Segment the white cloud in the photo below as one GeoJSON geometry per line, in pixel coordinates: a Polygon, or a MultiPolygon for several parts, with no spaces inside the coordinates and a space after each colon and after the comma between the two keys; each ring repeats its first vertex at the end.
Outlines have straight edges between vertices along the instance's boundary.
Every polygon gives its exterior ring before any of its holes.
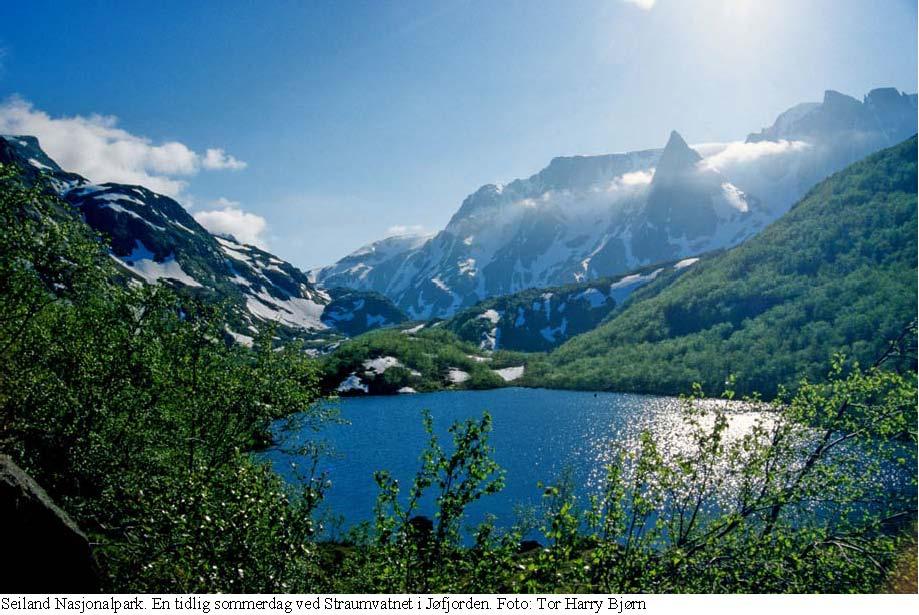
{"type": "Polygon", "coordinates": [[[222,196],[218,198],[209,202],[211,206],[222,208],[239,208],[241,204],[239,201],[232,200],[222,196]]]}
{"type": "Polygon", "coordinates": [[[226,169],[237,170],[246,168],[247,163],[241,161],[230,155],[226,154],[224,150],[219,148],[207,149],[206,154],[202,160],[202,164],[205,169],[216,170],[226,169]]]}
{"type": "Polygon", "coordinates": [[[654,6],[657,0],[622,0],[625,2],[636,6],[643,10],[651,10],[654,6]]]}
{"type": "Polygon", "coordinates": [[[239,203],[222,197],[211,203],[217,208],[209,210],[196,212],[193,215],[196,221],[212,233],[232,235],[239,242],[265,248],[267,244],[263,234],[267,229],[267,221],[262,216],[241,210],[239,203]]]}
{"type": "Polygon", "coordinates": [[[796,141],[781,140],[777,141],[765,141],[750,143],[739,141],[719,144],[715,143],[702,144],[693,147],[705,157],[700,163],[701,167],[723,171],[734,166],[746,164],[767,156],[779,156],[801,152],[810,148],[810,144],[804,141],[796,141]]]}
{"type": "Polygon", "coordinates": [[[698,153],[704,158],[712,156],[725,150],[725,149],[734,142],[705,142],[703,143],[696,143],[690,144],[690,147],[698,153]]]}
{"type": "Polygon", "coordinates": [[[637,171],[623,174],[623,175],[617,178],[617,181],[624,186],[638,186],[650,184],[652,180],[654,172],[654,169],[646,171],[637,171]]]}
{"type": "Polygon", "coordinates": [[[726,201],[735,209],[744,213],[749,211],[749,206],[746,200],[744,192],[729,182],[725,182],[721,186],[726,201]]]}
{"type": "Polygon", "coordinates": [[[422,225],[395,225],[390,227],[386,231],[386,237],[401,236],[415,236],[428,234],[422,225]]]}
{"type": "Polygon", "coordinates": [[[142,185],[154,191],[175,197],[180,195],[188,183],[185,178],[195,175],[202,169],[245,169],[245,163],[217,148],[208,149],[203,156],[176,140],[155,145],[150,139],[132,134],[117,126],[118,120],[113,116],[93,115],[54,118],[32,106],[29,102],[13,96],[0,104],[0,134],[16,134],[36,136],[47,154],[65,169],[76,172],[95,182],[114,182],[142,185]]]}

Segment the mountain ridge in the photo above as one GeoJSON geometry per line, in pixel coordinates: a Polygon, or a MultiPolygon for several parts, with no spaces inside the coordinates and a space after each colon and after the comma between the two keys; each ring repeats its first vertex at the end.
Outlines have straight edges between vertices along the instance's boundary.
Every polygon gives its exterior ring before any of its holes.
{"type": "Polygon", "coordinates": [[[47,180],[53,191],[77,210],[89,226],[106,237],[110,244],[110,255],[123,272],[138,282],[166,284],[187,295],[230,304],[227,335],[239,343],[249,343],[264,325],[274,323],[281,337],[327,343],[327,336],[352,335],[380,326],[396,324],[405,320],[405,315],[386,298],[378,294],[337,288],[325,289],[316,288],[304,272],[270,253],[230,238],[213,235],[197,222],[177,201],[141,186],[110,182],[95,184],[77,174],[66,172],[42,150],[37,138],[30,136],[0,136],[0,162],[16,165],[29,182],[47,180]]]}
{"type": "Polygon", "coordinates": [[[776,395],[780,385],[794,388],[800,377],[819,381],[832,352],[844,352],[850,360],[870,365],[914,317],[917,288],[916,195],[917,139],[915,135],[900,144],[869,156],[822,181],[786,214],[749,241],[695,266],[669,285],[653,287],[594,330],[571,339],[549,355],[544,363],[532,365],[527,383],[541,386],[677,394],[696,381],[709,393],[719,394],[728,376],[735,375],[737,392],[776,395]]]}
{"type": "Polygon", "coordinates": [[[621,308],[634,292],[648,284],[665,279],[668,283],[697,263],[701,258],[688,258],[680,261],[654,264],[631,272],[624,276],[615,276],[571,284],[567,286],[532,289],[486,299],[459,312],[441,325],[446,329],[455,333],[461,340],[477,344],[484,351],[504,350],[523,352],[541,352],[550,351],[575,336],[593,329],[621,308]]]}
{"type": "Polygon", "coordinates": [[[673,131],[665,148],[606,155],[557,157],[535,175],[503,184],[486,184],[467,196],[442,231],[420,244],[397,249],[387,239],[371,244],[391,247],[384,257],[366,259],[356,252],[311,273],[318,283],[376,291],[386,295],[413,318],[448,317],[488,297],[616,275],[656,262],[680,259],[739,244],[782,215],[817,182],[870,153],[899,142],[916,131],[916,95],[902,94],[890,87],[870,91],[862,101],[829,90],[821,103],[800,103],[780,114],[773,125],[740,141],[718,144],[702,156],[673,131]]]}

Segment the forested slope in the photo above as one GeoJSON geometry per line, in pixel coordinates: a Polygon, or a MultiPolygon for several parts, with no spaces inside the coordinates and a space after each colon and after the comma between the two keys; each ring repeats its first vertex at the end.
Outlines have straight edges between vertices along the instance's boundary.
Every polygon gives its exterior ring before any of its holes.
{"type": "Polygon", "coordinates": [[[819,380],[832,353],[842,351],[851,359],[867,365],[882,351],[883,344],[916,317],[917,265],[916,137],[871,156],[834,175],[812,189],[794,208],[756,237],[735,248],[695,266],[672,285],[637,299],[601,327],[572,339],[550,355],[545,363],[531,367],[527,380],[544,386],[672,393],[685,392],[692,382],[701,382],[707,391],[718,392],[729,375],[736,375],[738,390],[773,395],[780,385],[792,386],[800,376],[819,380]]]}

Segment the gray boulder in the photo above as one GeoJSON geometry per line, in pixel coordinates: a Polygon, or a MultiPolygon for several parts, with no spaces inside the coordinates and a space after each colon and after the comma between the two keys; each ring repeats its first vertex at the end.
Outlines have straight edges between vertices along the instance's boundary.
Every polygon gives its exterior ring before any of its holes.
{"type": "Polygon", "coordinates": [[[0,542],[3,546],[3,560],[0,566],[0,593],[87,593],[100,591],[100,575],[89,541],[66,512],[59,508],[38,484],[6,455],[0,455],[0,542]]]}

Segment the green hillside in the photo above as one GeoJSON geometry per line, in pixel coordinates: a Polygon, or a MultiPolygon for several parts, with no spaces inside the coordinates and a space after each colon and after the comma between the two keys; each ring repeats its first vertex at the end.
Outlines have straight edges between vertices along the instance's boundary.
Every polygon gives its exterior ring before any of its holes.
{"type": "Polygon", "coordinates": [[[516,367],[523,374],[529,355],[504,351],[484,351],[440,326],[418,325],[407,329],[395,328],[379,329],[342,342],[335,352],[322,358],[322,390],[329,392],[337,391],[342,394],[394,394],[405,388],[402,392],[429,392],[451,388],[493,388],[503,386],[520,376],[503,370],[516,367]]]}
{"type": "Polygon", "coordinates": [[[647,293],[595,330],[574,338],[528,370],[527,381],[550,387],[669,393],[685,392],[692,382],[701,382],[707,391],[718,392],[729,375],[736,375],[738,390],[773,395],[780,385],[792,386],[800,376],[822,379],[830,354],[839,351],[864,364],[872,362],[886,342],[916,316],[917,274],[917,219],[916,170],[917,142],[915,137],[849,167],[816,186],[792,210],[756,237],[738,247],[699,264],[658,293],[647,293]]]}

